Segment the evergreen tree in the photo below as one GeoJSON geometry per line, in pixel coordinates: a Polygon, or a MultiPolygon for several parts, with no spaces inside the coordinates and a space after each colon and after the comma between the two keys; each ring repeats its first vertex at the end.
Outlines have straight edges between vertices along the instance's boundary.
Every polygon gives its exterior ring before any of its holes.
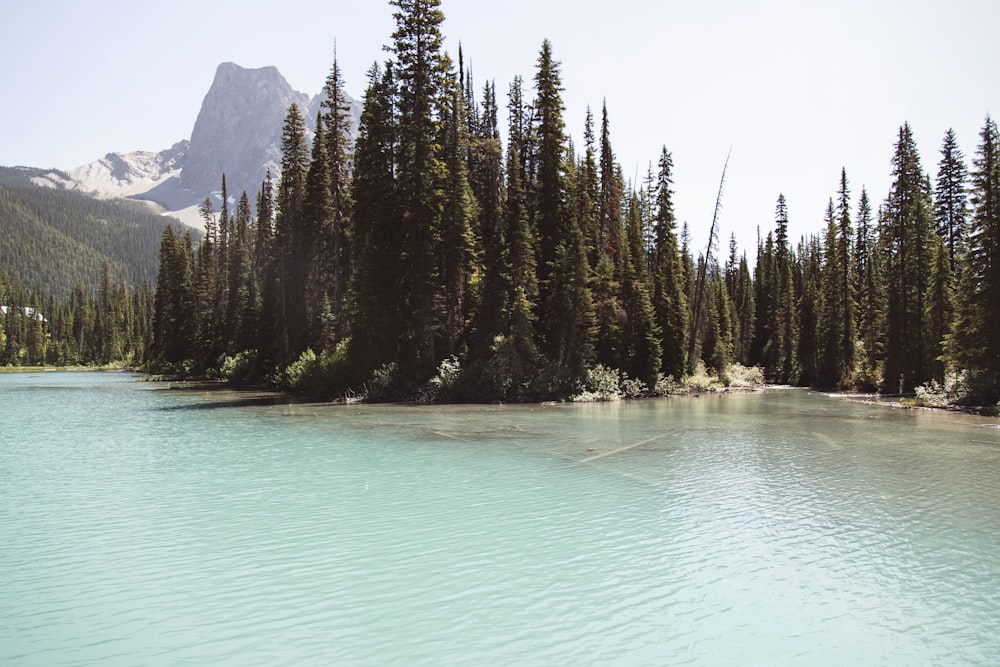
{"type": "Polygon", "coordinates": [[[420,375],[429,375],[438,362],[437,344],[441,335],[442,317],[440,306],[443,295],[438,259],[447,168],[441,149],[440,125],[442,121],[449,64],[442,51],[443,38],[440,29],[444,17],[438,0],[392,0],[396,24],[391,51],[396,59],[398,108],[397,185],[400,204],[400,228],[403,251],[398,257],[401,295],[402,335],[400,353],[403,366],[420,375]]]}
{"type": "Polygon", "coordinates": [[[276,276],[276,254],[274,246],[274,207],[273,199],[274,191],[273,182],[269,169],[256,198],[257,216],[251,255],[251,269],[253,278],[250,293],[254,343],[262,361],[266,363],[272,361],[274,352],[273,335],[276,330],[279,299],[279,284],[271,279],[276,276]]]}
{"type": "Polygon", "coordinates": [[[523,127],[518,121],[518,113],[521,109],[519,81],[515,80],[510,93],[511,118],[506,173],[507,177],[506,202],[504,209],[504,227],[509,249],[510,281],[507,311],[504,315],[505,335],[496,339],[495,351],[498,358],[502,359],[512,385],[504,392],[508,397],[517,398],[522,396],[530,377],[535,374],[540,355],[535,342],[535,310],[538,295],[534,235],[529,222],[523,163],[519,151],[524,142],[521,132],[523,127]]]}
{"type": "Polygon", "coordinates": [[[759,248],[754,281],[755,289],[756,323],[752,357],[756,363],[760,363],[770,381],[781,383],[793,383],[798,379],[796,371],[797,315],[797,297],[793,279],[793,257],[788,242],[787,230],[789,221],[786,201],[782,193],[778,198],[776,206],[776,231],[768,234],[765,241],[759,248]]]}
{"type": "Polygon", "coordinates": [[[838,297],[839,308],[843,322],[840,328],[838,381],[849,380],[854,368],[855,358],[855,332],[854,325],[856,305],[856,298],[853,275],[854,235],[850,215],[850,207],[848,181],[846,174],[846,169],[842,168],[836,213],[838,231],[836,256],[838,267],[838,297]]]}
{"type": "Polygon", "coordinates": [[[948,356],[952,363],[979,376],[983,394],[976,399],[995,403],[1000,396],[1000,339],[994,330],[1000,319],[1000,137],[995,121],[987,116],[971,173],[972,216],[968,226],[966,257],[965,265],[960,275],[953,333],[947,341],[948,356]]]}
{"type": "Polygon", "coordinates": [[[880,362],[883,358],[882,333],[884,329],[884,286],[882,270],[882,253],[878,243],[877,228],[872,219],[872,213],[867,191],[862,189],[857,216],[858,226],[856,238],[855,273],[856,294],[858,299],[857,318],[857,331],[863,353],[860,365],[863,372],[870,379],[874,379],[880,362]]]}
{"type": "Polygon", "coordinates": [[[550,292],[549,282],[556,255],[556,248],[563,239],[565,204],[563,197],[566,190],[564,154],[565,140],[563,116],[562,87],[558,62],[553,59],[551,42],[544,40],[538,59],[535,79],[537,94],[534,113],[537,124],[537,148],[534,157],[537,164],[534,184],[535,198],[535,226],[538,238],[538,273],[543,302],[548,300],[550,292]]]}
{"type": "Polygon", "coordinates": [[[249,349],[253,346],[254,334],[256,327],[256,308],[253,302],[255,293],[253,286],[251,260],[251,230],[252,212],[247,192],[243,191],[239,200],[233,222],[229,243],[228,290],[227,313],[226,317],[228,334],[229,352],[233,353],[249,349]]]}
{"type": "Polygon", "coordinates": [[[951,332],[951,325],[954,315],[953,286],[954,277],[952,273],[948,248],[940,237],[935,236],[931,238],[930,257],[930,267],[927,290],[924,300],[928,334],[928,344],[930,348],[930,376],[939,382],[944,382],[945,375],[944,348],[946,339],[951,332]]]}
{"type": "Polygon", "coordinates": [[[350,215],[351,205],[351,124],[350,107],[336,56],[324,86],[323,121],[329,177],[331,215],[330,228],[323,260],[327,277],[329,301],[334,317],[334,337],[339,340],[347,334],[347,297],[352,268],[351,263],[350,215]]]}
{"type": "Polygon", "coordinates": [[[210,198],[205,198],[200,211],[205,225],[206,231],[194,260],[194,290],[195,302],[194,319],[196,331],[195,336],[196,342],[192,350],[192,356],[202,370],[215,359],[221,350],[221,321],[217,318],[218,266],[217,248],[218,240],[218,223],[210,198]]]}
{"type": "Polygon", "coordinates": [[[387,64],[383,72],[377,65],[369,71],[369,78],[355,151],[352,190],[351,232],[354,270],[351,281],[351,345],[350,358],[361,378],[372,370],[395,360],[403,330],[399,258],[403,252],[400,207],[395,178],[397,159],[397,136],[395,82],[392,66],[387,64]]]}
{"type": "MultiPolygon", "coordinates": [[[[192,342],[195,324],[194,311],[195,305],[193,277],[193,253],[191,236],[187,233],[183,239],[179,239],[173,228],[168,226],[163,232],[160,249],[160,260],[154,301],[153,330],[154,352],[167,362],[174,363],[190,358],[192,350],[188,347],[192,342]]],[[[86,296],[81,286],[71,299],[74,327],[73,334],[80,359],[86,359],[88,353],[85,335],[89,315],[86,309],[86,296]]]]}
{"type": "MultiPolygon", "coordinates": [[[[597,237],[596,263],[594,267],[593,293],[597,326],[596,337],[596,361],[611,368],[620,368],[624,366],[628,355],[627,346],[622,328],[628,317],[624,309],[625,292],[629,288],[625,284],[624,267],[622,207],[623,185],[611,145],[607,108],[605,104],[602,110],[602,120],[600,142],[599,198],[597,202],[597,237]]],[[[583,177],[587,179],[589,166],[585,161],[583,177]]],[[[585,227],[591,222],[584,218],[581,222],[585,227]]]]}
{"type": "Polygon", "coordinates": [[[278,187],[275,227],[275,252],[272,281],[276,286],[277,312],[273,314],[276,337],[275,353],[279,366],[286,366],[307,348],[309,327],[306,290],[309,261],[308,252],[311,240],[303,212],[307,194],[307,179],[310,163],[310,152],[307,144],[305,122],[297,106],[294,102],[286,114],[282,134],[282,172],[278,187]]]}
{"type": "Polygon", "coordinates": [[[823,262],[821,272],[821,288],[819,300],[819,316],[817,326],[818,340],[820,348],[817,371],[811,382],[814,386],[829,387],[836,387],[842,379],[844,363],[842,345],[845,326],[845,305],[843,301],[842,278],[845,267],[840,262],[839,250],[841,243],[832,200],[830,200],[825,217],[827,225],[823,246],[823,262]]]}
{"type": "Polygon", "coordinates": [[[953,275],[958,276],[958,263],[961,258],[968,210],[966,184],[968,176],[963,154],[957,143],[957,139],[953,129],[949,129],[944,138],[942,146],[935,192],[935,220],[937,232],[944,241],[948,250],[949,264],[953,275]]]}
{"type": "Polygon", "coordinates": [[[928,182],[922,170],[915,142],[908,124],[900,128],[893,161],[893,182],[885,207],[885,220],[882,230],[882,238],[887,250],[886,277],[888,307],[886,317],[886,351],[884,379],[888,391],[909,391],[930,378],[929,345],[924,302],[928,284],[932,227],[933,223],[928,182]]]}
{"type": "Polygon", "coordinates": [[[331,188],[330,163],[327,153],[328,142],[326,138],[322,116],[318,114],[316,120],[316,128],[306,180],[302,211],[301,231],[303,238],[303,258],[306,263],[304,274],[305,306],[305,321],[308,325],[306,346],[315,350],[331,349],[335,343],[336,337],[328,290],[331,276],[327,262],[336,243],[331,188]]]}
{"type": "Polygon", "coordinates": [[[442,143],[446,173],[444,188],[444,208],[441,221],[439,270],[443,286],[443,350],[448,356],[456,353],[472,308],[471,279],[474,267],[475,247],[472,225],[478,214],[476,203],[468,178],[467,159],[470,143],[465,115],[466,110],[458,80],[453,80],[450,89],[450,102],[446,109],[447,117],[443,123],[444,139],[442,143]]]}
{"type": "Polygon", "coordinates": [[[585,236],[579,220],[570,215],[565,197],[567,190],[564,123],[559,64],[553,59],[551,43],[544,40],[537,63],[535,112],[537,140],[534,188],[535,196],[535,224],[538,246],[538,279],[540,290],[540,308],[545,314],[540,318],[544,325],[543,337],[546,351],[551,358],[576,372],[582,372],[593,358],[594,305],[590,287],[590,273],[585,236]]]}
{"type": "Polygon", "coordinates": [[[592,268],[596,271],[601,248],[600,209],[600,200],[601,194],[599,181],[593,116],[589,105],[587,109],[584,130],[584,154],[577,170],[576,215],[584,232],[587,243],[589,260],[592,268]]]}
{"type": "Polygon", "coordinates": [[[828,384],[816,379],[822,374],[824,338],[821,323],[823,300],[823,252],[819,238],[813,235],[799,244],[793,276],[797,298],[797,308],[795,316],[796,333],[795,356],[799,385],[828,384]]]}
{"type": "Polygon", "coordinates": [[[676,220],[673,207],[673,162],[671,153],[664,147],[660,156],[656,192],[657,211],[655,221],[655,230],[653,282],[653,303],[656,322],[661,334],[661,368],[664,374],[678,380],[684,375],[686,362],[686,337],[688,326],[687,318],[688,313],[683,260],[679,254],[675,232],[676,220]]]}
{"type": "Polygon", "coordinates": [[[633,191],[630,198],[627,216],[627,243],[623,245],[622,305],[625,317],[625,325],[623,333],[624,370],[630,376],[642,380],[650,389],[655,387],[662,360],[660,339],[662,334],[656,323],[650,293],[645,246],[642,233],[641,208],[638,194],[633,191]]]}
{"type": "Polygon", "coordinates": [[[482,250],[482,283],[479,309],[476,318],[477,335],[475,343],[483,357],[496,337],[506,332],[512,285],[509,237],[504,221],[504,157],[499,134],[498,113],[494,87],[491,82],[484,87],[484,100],[481,116],[471,140],[470,153],[469,182],[477,204],[478,216],[477,226],[482,250]]]}

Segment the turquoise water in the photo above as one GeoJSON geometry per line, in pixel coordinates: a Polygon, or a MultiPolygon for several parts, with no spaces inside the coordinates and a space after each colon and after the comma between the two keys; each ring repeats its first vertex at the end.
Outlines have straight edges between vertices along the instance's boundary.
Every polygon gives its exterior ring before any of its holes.
{"type": "Polygon", "coordinates": [[[767,664],[1000,664],[1000,432],[995,419],[874,407],[801,391],[591,405],[434,407],[279,405],[236,393],[169,390],[126,374],[40,373],[0,376],[0,665],[196,665],[767,664]]]}

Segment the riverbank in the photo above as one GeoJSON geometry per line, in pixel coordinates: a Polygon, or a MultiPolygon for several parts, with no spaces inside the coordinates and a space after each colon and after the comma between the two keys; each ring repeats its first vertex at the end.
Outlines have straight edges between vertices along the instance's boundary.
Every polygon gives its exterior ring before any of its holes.
{"type": "Polygon", "coordinates": [[[141,373],[141,370],[134,368],[124,368],[116,365],[96,366],[58,366],[46,365],[44,366],[0,366],[0,373],[21,373],[44,372],[128,372],[141,373]]]}
{"type": "Polygon", "coordinates": [[[868,394],[859,395],[837,394],[828,394],[832,397],[839,397],[852,402],[863,404],[902,410],[920,410],[946,412],[992,417],[1000,416],[1000,411],[997,406],[971,406],[949,405],[938,405],[922,403],[914,395],[904,396],[884,396],[868,394]]]}

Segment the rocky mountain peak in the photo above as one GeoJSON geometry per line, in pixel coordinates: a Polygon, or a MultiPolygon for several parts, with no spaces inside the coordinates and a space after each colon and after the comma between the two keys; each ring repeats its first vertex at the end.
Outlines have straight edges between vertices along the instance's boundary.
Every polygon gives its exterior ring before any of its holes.
{"type": "Polygon", "coordinates": [[[182,188],[195,193],[207,193],[219,189],[222,175],[226,175],[228,189],[236,194],[245,189],[250,193],[256,193],[269,167],[275,175],[279,169],[282,124],[288,108],[294,102],[306,111],[311,101],[309,97],[294,90],[275,67],[246,69],[232,63],[222,63],[217,69],[214,81],[205,97],[192,132],[189,153],[180,177],[182,188]]]}

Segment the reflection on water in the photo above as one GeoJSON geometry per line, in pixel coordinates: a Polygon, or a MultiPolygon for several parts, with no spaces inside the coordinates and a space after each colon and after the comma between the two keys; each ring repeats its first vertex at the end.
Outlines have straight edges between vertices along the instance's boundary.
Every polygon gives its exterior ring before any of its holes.
{"type": "Polygon", "coordinates": [[[170,391],[117,374],[0,375],[0,489],[0,664],[485,664],[1000,664],[1000,558],[1000,433],[985,418],[874,407],[797,390],[597,405],[433,407],[293,404],[242,392],[170,391]]]}

